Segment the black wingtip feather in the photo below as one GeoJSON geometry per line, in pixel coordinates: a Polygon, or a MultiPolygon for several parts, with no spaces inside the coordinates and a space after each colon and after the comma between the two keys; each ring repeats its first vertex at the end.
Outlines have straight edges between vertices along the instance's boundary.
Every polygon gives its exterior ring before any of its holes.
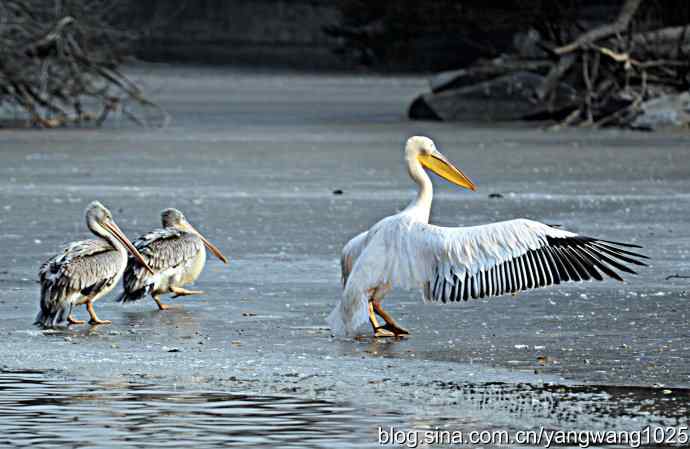
{"type": "Polygon", "coordinates": [[[601,251],[606,253],[622,261],[632,264],[640,266],[647,266],[644,262],[632,258],[622,254],[616,251],[605,245],[601,244],[595,244],[593,245],[601,251]]]}
{"type": "Polygon", "coordinates": [[[594,242],[613,251],[620,252],[618,253],[629,255],[635,257],[646,259],[649,259],[649,257],[645,255],[634,252],[629,251],[614,247],[605,243],[601,243],[604,241],[596,241],[594,242]]]}
{"type": "Polygon", "coordinates": [[[594,239],[600,242],[604,242],[609,244],[613,244],[617,246],[621,246],[626,247],[643,249],[643,246],[635,244],[613,241],[601,239],[594,239]]]}

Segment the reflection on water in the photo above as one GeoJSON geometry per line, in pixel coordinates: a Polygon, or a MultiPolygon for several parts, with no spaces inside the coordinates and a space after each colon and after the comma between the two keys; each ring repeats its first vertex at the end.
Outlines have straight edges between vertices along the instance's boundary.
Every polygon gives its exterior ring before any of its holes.
{"type": "Polygon", "coordinates": [[[521,383],[512,384],[499,382],[478,384],[468,384],[449,382],[437,382],[438,387],[452,395],[459,409],[472,412],[452,417],[437,417],[433,424],[453,425],[465,421],[474,421],[479,417],[483,418],[483,424],[516,429],[534,429],[540,427],[565,430],[640,430],[647,426],[657,426],[672,427],[687,426],[690,418],[690,389],[668,389],[647,387],[536,385],[521,383]]]}
{"type": "Polygon", "coordinates": [[[52,380],[39,372],[0,372],[0,447],[115,447],[122,448],[151,446],[160,447],[291,447],[338,448],[361,447],[363,442],[372,442],[373,433],[360,414],[352,408],[321,401],[308,401],[285,397],[261,397],[212,392],[171,391],[148,385],[123,384],[112,385],[52,380]]]}
{"type": "MultiPolygon", "coordinates": [[[[690,391],[686,389],[637,388],[633,387],[539,385],[524,383],[461,383],[432,381],[419,387],[434,386],[445,406],[405,411],[408,415],[379,411],[375,413],[329,402],[278,396],[252,396],[213,391],[170,390],[156,385],[99,383],[60,380],[40,372],[0,371],[0,447],[80,447],[127,448],[152,447],[241,447],[360,448],[377,446],[377,427],[407,430],[533,430],[541,427],[554,430],[640,430],[647,426],[687,426],[690,413],[690,391]]],[[[414,394],[414,385],[390,385],[390,388],[411,388],[410,394],[414,394]]],[[[382,404],[382,409],[394,409],[396,404],[382,404]]]]}

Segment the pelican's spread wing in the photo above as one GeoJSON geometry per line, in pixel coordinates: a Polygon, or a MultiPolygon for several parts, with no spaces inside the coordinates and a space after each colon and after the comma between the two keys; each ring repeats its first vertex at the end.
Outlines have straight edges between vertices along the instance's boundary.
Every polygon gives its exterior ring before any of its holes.
{"type": "Polygon", "coordinates": [[[39,276],[42,287],[44,299],[49,303],[70,298],[71,294],[78,292],[85,296],[102,288],[106,283],[111,282],[118,273],[120,266],[118,262],[120,257],[117,251],[107,242],[103,240],[88,240],[73,243],[66,247],[63,252],[46,261],[39,269],[39,276]]]}
{"type": "Polygon", "coordinates": [[[153,275],[131,256],[123,277],[123,282],[125,289],[125,294],[119,299],[123,301],[139,299],[146,294],[146,288],[156,283],[158,278],[168,271],[184,265],[192,263],[196,256],[203,248],[203,243],[197,235],[172,228],[164,228],[149,232],[133,242],[134,245],[149,265],[157,273],[153,275]]]}
{"type": "Polygon", "coordinates": [[[557,229],[525,218],[480,226],[460,228],[446,228],[420,223],[414,224],[409,230],[407,243],[413,258],[411,262],[417,278],[423,280],[425,300],[448,302],[494,296],[571,281],[602,280],[607,277],[623,281],[617,271],[636,273],[625,264],[646,265],[639,259],[647,259],[643,255],[621,248],[638,246],[596,239],[557,229]]]}

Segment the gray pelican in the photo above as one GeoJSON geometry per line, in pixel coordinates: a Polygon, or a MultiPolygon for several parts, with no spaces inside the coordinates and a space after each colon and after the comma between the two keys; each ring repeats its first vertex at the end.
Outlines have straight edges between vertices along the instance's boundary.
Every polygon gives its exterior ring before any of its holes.
{"type": "Polygon", "coordinates": [[[189,223],[183,213],[176,209],[171,208],[161,211],[162,228],[149,232],[133,242],[136,247],[153,270],[153,273],[147,271],[137,259],[131,258],[123,277],[124,291],[117,300],[123,302],[135,301],[149,294],[154,300],[161,311],[169,307],[161,302],[160,295],[173,292],[174,297],[202,294],[205,292],[184,289],[184,285],[194,282],[203,270],[206,259],[205,245],[219,259],[227,264],[228,260],[217,247],[212,244],[189,223]]]}
{"type": "Polygon", "coordinates": [[[146,266],[146,262],[113,220],[111,212],[98,201],[91,202],[85,212],[86,223],[89,230],[100,239],[79,241],[70,244],[60,253],[46,261],[39,269],[41,292],[40,310],[34,323],[47,329],[64,324],[83,324],[84,320],[76,320],[71,313],[73,307],[84,304],[90,316],[90,324],[108,324],[112,321],[98,319],[92,304],[111,291],[124,272],[127,262],[128,250],[146,266]]]}
{"type": "Polygon", "coordinates": [[[424,168],[461,187],[475,191],[475,185],[443,155],[438,151],[433,141],[426,137],[417,136],[409,138],[405,147],[405,159],[409,175],[419,187],[417,197],[401,212],[383,219],[348,242],[342,252],[341,265],[344,290],[341,299],[327,319],[334,335],[352,335],[368,321],[377,337],[395,337],[409,334],[380,306],[384,295],[393,287],[421,289],[424,301],[449,302],[502,295],[571,281],[602,280],[606,277],[623,280],[615,270],[635,274],[625,263],[644,266],[642,255],[621,248],[638,246],[583,236],[527,219],[518,219],[470,227],[440,227],[428,223],[433,194],[432,183],[424,168]],[[379,326],[377,315],[386,323],[379,326]]]}

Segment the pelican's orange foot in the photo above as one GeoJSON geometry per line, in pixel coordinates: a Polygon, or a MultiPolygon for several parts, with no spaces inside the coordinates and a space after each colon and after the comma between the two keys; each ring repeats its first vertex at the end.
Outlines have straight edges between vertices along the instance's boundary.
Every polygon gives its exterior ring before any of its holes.
{"type": "Polygon", "coordinates": [[[375,335],[373,335],[377,338],[395,338],[396,334],[393,332],[387,329],[386,326],[381,326],[375,329],[375,335]]]}
{"type": "Polygon", "coordinates": [[[94,325],[110,324],[113,322],[109,320],[100,320],[97,316],[93,307],[93,303],[89,301],[89,302],[86,303],[87,312],[89,313],[90,317],[89,324],[94,325]]]}
{"type": "Polygon", "coordinates": [[[97,318],[95,319],[93,318],[89,320],[89,324],[92,325],[101,325],[110,324],[113,322],[110,320],[102,320],[97,318]]]}
{"type": "Polygon", "coordinates": [[[205,293],[204,291],[196,290],[189,290],[179,287],[171,287],[170,289],[174,294],[175,295],[171,298],[176,298],[182,296],[200,295],[204,295],[205,293]]]}
{"type": "Polygon", "coordinates": [[[153,298],[157,305],[160,311],[161,310],[166,310],[170,308],[170,306],[166,304],[162,303],[158,297],[154,296],[153,298]]]}
{"type": "Polygon", "coordinates": [[[69,315],[67,319],[68,324],[71,325],[76,325],[85,324],[85,320],[80,320],[75,318],[71,315],[69,315]]]}
{"type": "Polygon", "coordinates": [[[389,333],[393,334],[394,337],[402,337],[407,336],[411,333],[410,332],[404,328],[400,327],[397,323],[388,323],[383,326],[382,325],[380,329],[382,329],[389,333]]]}

